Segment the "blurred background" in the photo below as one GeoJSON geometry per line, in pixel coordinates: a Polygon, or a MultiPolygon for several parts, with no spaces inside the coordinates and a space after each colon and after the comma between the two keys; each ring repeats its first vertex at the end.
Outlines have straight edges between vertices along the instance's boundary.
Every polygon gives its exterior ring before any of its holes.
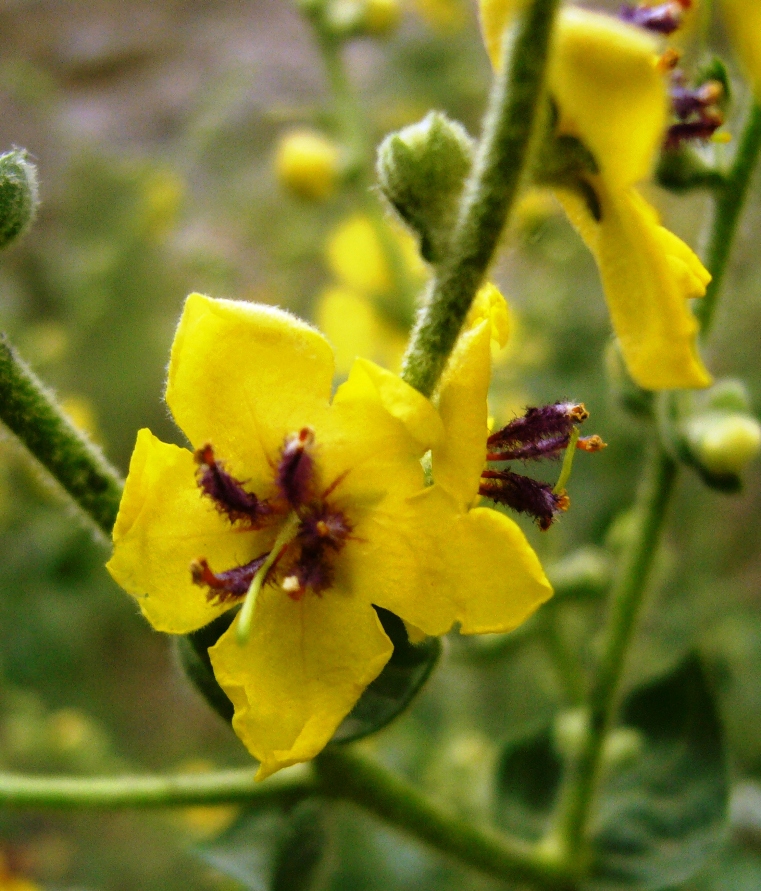
{"type": "MultiPolygon", "coordinates": [[[[0,147],[25,146],[39,166],[42,206],[32,232],[0,258],[0,325],[78,424],[88,430],[125,474],[137,429],[148,426],[164,440],[184,443],[161,398],[168,352],[185,295],[191,291],[282,305],[321,324],[337,347],[340,374],[356,350],[395,368],[425,270],[408,241],[389,227],[403,261],[403,289],[385,265],[367,209],[376,197],[344,188],[322,203],[298,200],[279,185],[272,166],[279,137],[296,124],[330,131],[330,98],[309,27],[285,0],[131,0],[4,0],[0,5],[0,147]]],[[[0,769],[78,773],[206,769],[250,763],[243,746],[188,686],[177,667],[170,640],[152,631],[102,567],[108,554],[7,436],[0,443],[0,769]]],[[[498,424],[533,404],[567,398],[583,401],[591,413],[585,433],[598,432],[610,446],[598,456],[579,455],[569,489],[573,508],[548,534],[522,523],[561,589],[570,591],[556,617],[564,649],[586,667],[593,656],[610,568],[623,541],[649,428],[622,398],[612,366],[609,323],[593,261],[549,197],[531,192],[520,202],[494,274],[513,310],[513,339],[497,359],[491,409],[498,424]]],[[[760,472],[752,466],[739,497],[708,491],[693,472],[685,472],[630,673],[630,683],[654,676],[694,645],[708,658],[729,736],[734,778],[761,779],[760,472]]],[[[407,715],[364,745],[386,764],[421,781],[436,798],[470,816],[489,813],[492,775],[502,746],[574,703],[574,686],[554,655],[529,631],[512,640],[450,641],[445,657],[407,715]]],[[[199,860],[193,849],[234,821],[235,808],[164,813],[0,813],[0,889],[4,870],[44,888],[115,891],[151,888],[185,891],[244,887],[199,860]]],[[[409,0],[397,30],[384,40],[358,39],[347,48],[348,70],[368,117],[371,144],[433,108],[445,111],[477,136],[490,78],[473,7],[467,0],[409,0]]],[[[335,807],[332,889],[487,889],[494,884],[465,872],[348,808],[335,807]]],[[[761,272],[755,251],[761,219],[758,176],[743,223],[708,359],[713,374],[744,379],[756,410],[760,403],[761,272]]],[[[648,191],[672,229],[694,247],[702,246],[709,205],[704,195],[678,199],[654,188],[648,191]]],[[[712,888],[742,888],[739,874],[759,878],[758,831],[737,840],[731,873],[721,869],[712,888]]],[[[744,108],[745,89],[737,82],[737,107],[744,108]]]]}

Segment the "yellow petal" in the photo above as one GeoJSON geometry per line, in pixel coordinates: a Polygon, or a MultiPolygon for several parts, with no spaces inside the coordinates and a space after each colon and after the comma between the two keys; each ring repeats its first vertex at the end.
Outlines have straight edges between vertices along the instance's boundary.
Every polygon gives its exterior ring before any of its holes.
{"type": "Polygon", "coordinates": [[[624,23],[611,16],[579,9],[567,9],[560,15],[548,76],[549,91],[557,104],[560,116],[558,132],[578,137],[593,154],[602,175],[611,187],[631,185],[649,174],[667,124],[668,98],[665,80],[658,67],[657,40],[643,29],[624,23]]]}
{"type": "Polygon", "coordinates": [[[512,20],[526,4],[526,0],[479,0],[480,19],[482,35],[489,57],[494,68],[497,69],[501,67],[501,58],[505,31],[512,20]]]}
{"type": "Polygon", "coordinates": [[[419,445],[421,455],[440,439],[443,433],[441,420],[430,402],[417,391],[396,375],[365,359],[356,359],[348,379],[336,392],[333,402],[333,407],[352,402],[365,402],[378,404],[401,423],[407,432],[419,445]]]}
{"type": "Polygon", "coordinates": [[[602,211],[601,223],[596,222],[583,199],[569,192],[559,192],[558,196],[571,220],[596,258],[613,325],[628,369],[634,380],[645,389],[700,388],[710,385],[711,379],[697,351],[696,342],[698,324],[684,298],[703,295],[709,275],[689,248],[660,226],[654,211],[633,188],[618,193],[608,189],[601,178],[595,177],[593,183],[602,211]]]}
{"type": "Polygon", "coordinates": [[[215,300],[193,293],[187,300],[172,348],[166,398],[175,420],[196,448],[210,441],[234,475],[250,480],[254,492],[271,483],[270,461],[275,459],[286,435],[308,425],[314,425],[327,408],[333,374],[333,356],[329,344],[317,331],[284,311],[269,306],[226,300],[215,300]]]}
{"type": "Polygon", "coordinates": [[[488,319],[491,327],[491,337],[499,348],[504,348],[509,340],[511,328],[510,313],[505,299],[499,290],[493,283],[488,282],[479,289],[474,299],[465,321],[464,330],[475,328],[482,320],[488,319]]]}
{"type": "Polygon", "coordinates": [[[486,508],[463,512],[453,497],[437,484],[400,503],[390,498],[370,514],[346,548],[337,567],[342,581],[360,596],[390,610],[425,633],[437,636],[448,631],[457,620],[465,633],[512,630],[553,593],[536,556],[517,525],[505,517],[486,508]]]}
{"type": "Polygon", "coordinates": [[[332,287],[325,290],[319,300],[316,319],[318,327],[325,335],[331,344],[335,352],[337,375],[347,375],[356,357],[374,358],[381,335],[376,311],[368,298],[346,287],[332,287]]]}
{"type": "Polygon", "coordinates": [[[756,0],[721,0],[722,15],[733,47],[751,83],[756,96],[761,96],[761,4],[756,0]]]}
{"type": "Polygon", "coordinates": [[[491,373],[491,322],[486,318],[474,328],[461,334],[449,359],[441,380],[438,406],[445,433],[439,444],[432,449],[432,467],[434,481],[452,494],[463,508],[468,507],[477,496],[481,473],[485,465],[488,412],[487,397],[491,373]]]}
{"type": "Polygon", "coordinates": [[[190,570],[191,561],[206,557],[214,570],[221,571],[249,562],[268,548],[262,533],[233,531],[228,521],[219,514],[210,500],[202,496],[196,483],[194,458],[189,451],[161,442],[146,428],[139,432],[113,534],[114,553],[107,567],[114,579],[137,600],[142,612],[157,630],[172,633],[187,633],[205,625],[230,607],[214,606],[207,601],[205,589],[192,583],[190,570]]]}
{"type": "Polygon", "coordinates": [[[261,763],[257,778],[261,780],[285,766],[313,758],[324,747],[367,685],[378,675],[394,650],[369,602],[335,587],[320,596],[308,594],[296,602],[279,588],[265,587],[259,597],[248,643],[241,648],[235,636],[237,620],[209,652],[216,677],[236,708],[232,727],[250,751],[261,763]]]}

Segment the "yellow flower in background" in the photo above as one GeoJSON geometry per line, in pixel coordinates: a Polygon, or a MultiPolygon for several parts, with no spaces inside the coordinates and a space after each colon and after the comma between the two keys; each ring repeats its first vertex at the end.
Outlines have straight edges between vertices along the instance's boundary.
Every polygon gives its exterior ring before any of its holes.
{"type": "Polygon", "coordinates": [[[433,29],[442,34],[452,33],[463,28],[467,20],[467,10],[464,0],[412,0],[412,6],[420,17],[433,29]]]}
{"type": "MultiPolygon", "coordinates": [[[[712,381],[696,350],[698,326],[686,299],[703,296],[710,276],[689,247],[660,225],[655,211],[636,190],[635,184],[649,175],[667,124],[668,102],[667,87],[660,68],[657,41],[647,32],[609,16],[578,9],[566,9],[559,18],[548,75],[548,87],[559,116],[557,133],[578,138],[593,155],[599,172],[581,177],[576,188],[556,188],[556,195],[597,261],[613,325],[629,372],[639,385],[650,390],[706,387],[712,381]]],[[[481,0],[483,32],[493,63],[499,64],[500,35],[516,4],[481,0]]]]}
{"type": "Polygon", "coordinates": [[[440,389],[439,410],[395,375],[361,359],[330,401],[334,364],[330,345],[314,328],[273,307],[210,299],[196,294],[188,298],[172,349],[166,398],[175,420],[189,438],[195,452],[162,443],[147,430],[140,430],[114,532],[114,554],[107,568],[134,598],[155,629],[187,634],[241,603],[244,607],[210,653],[215,675],[235,706],[234,729],[261,765],[258,778],[318,754],[366,687],[381,671],[393,650],[372,605],[388,609],[425,634],[444,634],[458,621],[463,634],[510,630],[552,594],[537,558],[517,525],[498,512],[473,506],[485,460],[486,396],[490,373],[490,341],[499,313],[490,300],[459,339],[440,389]],[[435,485],[425,487],[420,458],[431,449],[435,485]],[[249,638],[238,633],[241,614],[253,608],[249,638]]]}
{"type": "Polygon", "coordinates": [[[720,6],[729,37],[733,47],[757,97],[761,97],[761,4],[756,0],[720,0],[720,6]]]}
{"type": "Polygon", "coordinates": [[[306,200],[323,201],[330,197],[335,190],[339,172],[340,161],[338,145],[320,133],[305,129],[296,129],[282,135],[277,146],[275,158],[275,172],[281,184],[295,195],[306,200]]]}
{"type": "Polygon", "coordinates": [[[428,270],[420,258],[414,238],[407,232],[381,218],[374,220],[364,214],[356,214],[341,222],[330,237],[326,249],[327,264],[335,283],[325,289],[318,301],[315,320],[334,348],[337,374],[345,377],[356,357],[369,358],[394,371],[399,369],[406,344],[408,329],[412,319],[414,299],[423,286],[428,270]]]}

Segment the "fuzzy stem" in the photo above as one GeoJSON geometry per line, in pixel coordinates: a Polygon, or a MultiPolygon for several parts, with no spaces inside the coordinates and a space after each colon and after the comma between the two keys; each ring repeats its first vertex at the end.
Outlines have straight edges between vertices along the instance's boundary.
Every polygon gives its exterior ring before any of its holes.
{"type": "Polygon", "coordinates": [[[563,891],[571,888],[568,877],[559,866],[531,845],[496,833],[488,828],[475,826],[472,822],[450,814],[424,797],[412,786],[373,762],[343,748],[334,747],[326,750],[317,757],[315,766],[325,794],[354,803],[394,827],[425,843],[445,855],[495,878],[512,883],[526,883],[533,887],[563,891]]]}
{"type": "Polygon", "coordinates": [[[701,333],[704,339],[708,334],[713,322],[718,298],[723,284],[737,228],[751,179],[761,148],[761,104],[753,104],[748,119],[740,139],[732,165],[725,178],[723,185],[715,191],[716,199],[713,222],[706,254],[706,265],[713,276],[705,295],[696,307],[696,314],[701,324],[701,333]]]}
{"type": "Polygon", "coordinates": [[[448,256],[437,268],[426,303],[419,315],[404,361],[402,377],[427,397],[433,393],[475,295],[483,281],[514,201],[529,155],[544,96],[545,76],[552,30],[560,0],[533,0],[518,23],[509,59],[495,79],[474,168],[463,194],[459,217],[448,256]]]}
{"type": "Polygon", "coordinates": [[[71,423],[39,380],[13,349],[5,335],[0,335],[0,418],[70,496],[106,537],[110,537],[119,506],[123,484],[118,473],[106,460],[99,449],[71,423]]]}
{"type": "Polygon", "coordinates": [[[315,792],[315,784],[310,767],[300,767],[289,771],[263,784],[254,780],[255,768],[204,773],[150,776],[140,775],[109,777],[24,776],[0,772],[0,805],[7,807],[65,809],[111,809],[168,807],[222,804],[240,802],[263,805],[278,802],[297,801],[315,792]]]}

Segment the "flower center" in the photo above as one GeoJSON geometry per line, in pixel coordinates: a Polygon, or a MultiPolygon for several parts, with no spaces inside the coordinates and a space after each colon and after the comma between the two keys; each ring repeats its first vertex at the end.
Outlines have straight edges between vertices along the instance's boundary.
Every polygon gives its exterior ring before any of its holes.
{"type": "Polygon", "coordinates": [[[273,463],[274,477],[274,497],[263,499],[246,489],[246,482],[234,478],[217,459],[210,443],[196,451],[197,481],[203,495],[211,499],[218,511],[236,528],[252,530],[271,528],[278,531],[272,548],[245,564],[218,572],[213,571],[204,557],[197,560],[190,566],[193,582],[207,588],[207,599],[218,604],[244,601],[239,627],[247,630],[258,593],[265,584],[278,584],[289,597],[297,601],[308,592],[320,595],[332,585],[334,578],[334,560],[352,534],[352,526],[344,512],[335,506],[331,497],[345,477],[341,475],[320,493],[318,469],[315,460],[315,435],[311,428],[306,427],[286,437],[277,462],[273,463]]]}

